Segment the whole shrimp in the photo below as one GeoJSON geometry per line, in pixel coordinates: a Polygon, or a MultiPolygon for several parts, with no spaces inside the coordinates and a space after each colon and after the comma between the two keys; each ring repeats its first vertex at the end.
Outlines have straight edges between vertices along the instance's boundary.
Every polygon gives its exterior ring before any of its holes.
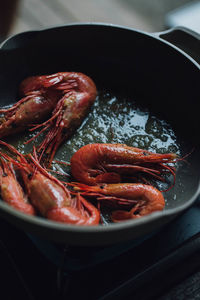
{"type": "Polygon", "coordinates": [[[27,198],[21,186],[17,180],[16,177],[15,172],[11,163],[6,163],[1,157],[0,159],[1,163],[0,170],[0,193],[3,200],[4,201],[14,208],[26,214],[33,215],[36,213],[34,207],[29,203],[27,198]]]}
{"type": "Polygon", "coordinates": [[[72,196],[70,192],[58,179],[51,175],[40,165],[36,155],[36,151],[34,151],[35,158],[30,153],[27,159],[12,146],[0,140],[0,144],[6,146],[11,152],[17,156],[17,162],[7,154],[1,152],[1,154],[8,162],[12,162],[18,169],[21,173],[23,180],[26,192],[31,203],[40,213],[43,216],[54,221],[72,224],[83,225],[96,225],[99,223],[100,217],[99,211],[90,203],[88,202],[78,193],[72,196]]]}
{"type": "Polygon", "coordinates": [[[129,211],[123,210],[117,210],[113,211],[111,217],[114,222],[117,222],[129,219],[139,218],[146,215],[150,214],[156,211],[160,211],[164,209],[165,205],[165,201],[163,195],[159,190],[152,186],[144,184],[138,183],[131,183],[109,184],[99,184],[95,186],[88,186],[84,184],[78,183],[74,183],[73,185],[76,190],[81,190],[84,195],[95,196],[98,201],[107,201],[111,205],[117,206],[121,206],[126,208],[131,206],[132,207],[129,211]]]}
{"type": "Polygon", "coordinates": [[[49,88],[53,86],[55,81],[49,76],[34,76],[26,79],[21,83],[20,88],[20,93],[22,97],[19,101],[9,108],[4,109],[0,109],[0,114],[4,115],[0,118],[0,138],[20,132],[27,130],[28,124],[44,121],[48,117],[55,107],[58,101],[61,97],[61,92],[49,88]]]}
{"type": "MultiPolygon", "coordinates": [[[[65,140],[73,133],[75,129],[79,127],[88,112],[96,97],[97,93],[96,87],[93,81],[87,76],[81,73],[71,72],[61,72],[56,74],[52,75],[51,88],[55,89],[54,90],[62,92],[62,97],[58,102],[52,114],[51,118],[42,124],[37,125],[31,129],[34,130],[43,127],[39,133],[35,136],[37,136],[48,128],[49,130],[46,136],[43,141],[36,150],[40,153],[41,158],[45,152],[48,159],[50,166],[53,159],[58,148],[62,143],[65,140]],[[52,80],[54,84],[52,85],[52,80]]],[[[26,142],[28,143],[33,140],[35,137],[26,142]]]]}
{"type": "Polygon", "coordinates": [[[174,162],[177,158],[177,154],[173,153],[160,154],[137,148],[121,144],[89,144],[79,149],[71,158],[71,172],[73,176],[77,181],[90,185],[95,185],[98,183],[120,183],[125,175],[125,179],[130,178],[131,181],[131,176],[143,173],[163,181],[164,180],[162,176],[164,171],[170,172],[174,177],[175,182],[175,175],[174,168],[167,165],[167,163],[174,162]]]}

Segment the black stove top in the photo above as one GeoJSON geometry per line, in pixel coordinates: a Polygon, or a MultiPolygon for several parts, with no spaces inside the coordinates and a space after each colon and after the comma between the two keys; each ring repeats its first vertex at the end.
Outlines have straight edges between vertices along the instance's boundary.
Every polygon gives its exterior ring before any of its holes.
{"type": "Polygon", "coordinates": [[[80,294],[82,299],[125,299],[144,300],[155,299],[159,297],[175,284],[199,269],[200,265],[199,255],[200,245],[200,200],[197,200],[194,206],[158,232],[154,233],[139,240],[131,241],[122,244],[106,247],[70,247],[66,245],[57,245],[26,234],[15,228],[5,221],[0,220],[0,259],[1,293],[5,299],[13,299],[14,296],[20,299],[80,299],[80,294]]]}

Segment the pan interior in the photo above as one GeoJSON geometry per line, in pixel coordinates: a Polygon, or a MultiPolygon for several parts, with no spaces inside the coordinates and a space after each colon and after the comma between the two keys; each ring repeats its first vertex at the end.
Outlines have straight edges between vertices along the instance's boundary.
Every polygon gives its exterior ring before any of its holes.
{"type": "MultiPolygon", "coordinates": [[[[76,150],[87,143],[117,142],[158,152],[176,152],[183,156],[194,150],[187,158],[188,164],[184,160],[177,163],[177,175],[175,187],[165,194],[166,202],[166,209],[178,207],[187,202],[196,191],[199,184],[199,168],[198,121],[198,96],[199,73],[188,59],[169,46],[153,38],[134,31],[117,28],[96,26],[91,27],[85,26],[77,26],[69,28],[57,29],[39,33],[27,44],[17,49],[2,53],[0,59],[3,72],[0,78],[1,85],[0,98],[2,106],[8,105],[18,100],[18,87],[21,80],[30,75],[43,74],[49,74],[61,71],[77,71],[85,73],[93,78],[99,91],[98,97],[89,115],[71,139],[64,144],[57,153],[57,159],[67,161],[76,150]]],[[[27,133],[22,135],[6,139],[23,152],[30,151],[31,145],[25,147],[23,142],[31,136],[27,133]]],[[[64,167],[56,165],[54,167],[59,169],[64,167]]]]}
{"type": "MultiPolygon", "coordinates": [[[[116,143],[125,144],[158,153],[165,153],[172,152],[176,153],[181,157],[188,153],[189,146],[177,136],[176,132],[170,124],[166,120],[162,119],[159,113],[153,110],[145,104],[145,100],[136,95],[125,96],[110,90],[100,88],[95,102],[88,115],[78,130],[74,132],[73,136],[62,145],[56,155],[55,159],[64,162],[69,162],[71,157],[78,149],[87,144],[94,143],[116,143]]],[[[177,174],[176,183],[172,190],[164,193],[166,204],[165,209],[176,207],[184,202],[184,195],[187,191],[189,179],[191,175],[191,167],[184,161],[176,162],[177,174]],[[186,186],[184,183],[185,179],[187,182],[186,186]]],[[[7,141],[16,147],[20,152],[25,153],[31,152],[33,145],[39,145],[45,135],[45,133],[35,139],[31,144],[23,144],[38,132],[27,132],[7,138],[7,141]]],[[[70,174],[70,167],[54,162],[53,167],[54,171],[64,174],[64,176],[55,175],[60,179],[66,181],[73,181],[75,180],[66,174],[70,174]]],[[[166,182],[162,182],[157,180],[152,180],[151,176],[146,178],[155,186],[161,190],[167,189],[173,181],[173,175],[166,176],[166,182]]],[[[102,214],[102,219],[105,225],[110,222],[110,208],[106,205],[101,204],[102,214]]]]}

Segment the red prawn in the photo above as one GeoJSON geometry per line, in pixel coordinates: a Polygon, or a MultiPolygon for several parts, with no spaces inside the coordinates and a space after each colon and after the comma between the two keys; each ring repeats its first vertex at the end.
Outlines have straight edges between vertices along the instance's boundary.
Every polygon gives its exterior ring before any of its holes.
{"type": "Polygon", "coordinates": [[[98,183],[118,183],[122,182],[123,178],[131,180],[133,176],[138,178],[138,174],[145,174],[162,181],[164,181],[163,176],[163,172],[167,172],[172,174],[174,178],[174,184],[175,182],[175,169],[167,165],[169,163],[175,162],[178,156],[174,153],[169,153],[163,154],[155,153],[145,150],[121,144],[89,144],[79,149],[71,158],[71,172],[73,176],[77,181],[90,185],[95,185],[98,183]]]}
{"type": "Polygon", "coordinates": [[[73,72],[61,72],[56,74],[52,75],[51,88],[55,89],[54,90],[62,92],[62,96],[52,114],[52,117],[44,123],[35,126],[30,130],[34,130],[43,127],[39,133],[34,137],[26,142],[28,143],[31,141],[42,132],[49,129],[47,134],[43,141],[39,146],[37,150],[41,158],[45,153],[46,155],[50,166],[58,148],[66,139],[70,137],[74,130],[78,128],[87,114],[91,106],[96,98],[97,92],[96,87],[92,79],[85,75],[85,74],[73,72]],[[53,80],[53,87],[52,85],[53,80]]]}
{"type": "Polygon", "coordinates": [[[58,101],[61,97],[61,92],[57,90],[50,89],[50,87],[53,83],[52,82],[52,78],[48,76],[34,76],[26,79],[21,83],[20,88],[20,93],[22,97],[17,103],[13,104],[11,108],[0,109],[0,114],[4,115],[0,118],[0,138],[20,132],[25,131],[31,123],[35,123],[43,121],[48,117],[55,107],[58,101]]]}
{"type": "Polygon", "coordinates": [[[157,211],[162,211],[165,206],[165,202],[164,198],[162,194],[159,190],[152,186],[144,184],[138,183],[131,183],[109,184],[99,184],[95,186],[88,186],[84,184],[78,183],[72,183],[75,189],[80,191],[85,196],[91,196],[96,197],[98,201],[102,202],[106,202],[110,205],[116,207],[122,207],[131,209],[129,211],[125,210],[116,210],[112,212],[111,217],[114,222],[117,222],[125,220],[139,218],[157,211]]]}
{"type": "Polygon", "coordinates": [[[3,200],[4,201],[11,206],[16,209],[26,214],[33,215],[37,214],[36,213],[34,208],[28,201],[28,199],[23,190],[16,177],[15,172],[11,163],[6,163],[1,157],[0,159],[1,163],[0,170],[0,193],[3,200]]]}

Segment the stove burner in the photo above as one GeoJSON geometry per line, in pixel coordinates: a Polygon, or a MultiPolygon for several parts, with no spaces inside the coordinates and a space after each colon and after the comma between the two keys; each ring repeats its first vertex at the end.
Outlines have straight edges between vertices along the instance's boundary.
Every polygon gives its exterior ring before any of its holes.
{"type": "MultiPolygon", "coordinates": [[[[1,231],[0,239],[1,269],[5,264],[4,281],[12,285],[12,289],[7,289],[7,293],[12,292],[19,295],[19,290],[15,291],[15,286],[12,281],[18,282],[16,289],[21,286],[23,297],[26,293],[26,299],[42,299],[39,297],[51,299],[78,299],[80,291],[83,299],[128,299],[129,296],[134,294],[134,299],[155,299],[155,295],[164,291],[171,284],[177,280],[177,273],[180,268],[179,279],[188,275],[186,265],[188,256],[194,260],[196,253],[200,248],[200,211],[199,200],[193,207],[156,233],[146,236],[141,239],[117,245],[106,247],[73,247],[65,245],[59,245],[42,240],[34,236],[27,235],[17,230],[10,225],[1,221],[0,231],[1,231]],[[171,274],[170,271],[179,264],[179,268],[171,274]]],[[[189,269],[191,273],[200,265],[199,259],[191,264],[189,269]]]]}

